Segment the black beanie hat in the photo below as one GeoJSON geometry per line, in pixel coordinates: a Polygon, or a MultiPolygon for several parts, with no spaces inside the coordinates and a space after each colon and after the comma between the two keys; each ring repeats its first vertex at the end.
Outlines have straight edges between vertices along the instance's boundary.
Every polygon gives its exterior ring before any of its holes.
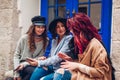
{"type": "Polygon", "coordinates": [[[45,26],[45,17],[39,16],[34,16],[31,20],[33,24],[33,25],[44,26],[45,26]]]}

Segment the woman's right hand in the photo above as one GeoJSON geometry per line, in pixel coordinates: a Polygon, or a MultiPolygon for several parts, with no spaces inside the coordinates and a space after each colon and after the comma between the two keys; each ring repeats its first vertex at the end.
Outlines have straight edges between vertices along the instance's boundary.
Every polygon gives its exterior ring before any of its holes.
{"type": "Polygon", "coordinates": [[[30,65],[34,66],[38,66],[38,60],[30,58],[27,58],[26,60],[30,65]]]}
{"type": "Polygon", "coordinates": [[[67,61],[63,62],[62,62],[60,67],[68,70],[72,70],[79,69],[79,67],[80,63],[73,62],[67,61]]]}
{"type": "Polygon", "coordinates": [[[23,80],[19,77],[14,77],[14,80],[23,80]]]}
{"type": "Polygon", "coordinates": [[[38,60],[45,60],[47,58],[44,56],[40,56],[42,57],[38,57],[38,60]]]}

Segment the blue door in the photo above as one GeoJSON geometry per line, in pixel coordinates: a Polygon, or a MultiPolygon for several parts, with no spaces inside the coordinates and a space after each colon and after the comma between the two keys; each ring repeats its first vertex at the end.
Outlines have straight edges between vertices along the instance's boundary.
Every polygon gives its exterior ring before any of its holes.
{"type": "Polygon", "coordinates": [[[74,14],[75,13],[82,12],[88,15],[91,19],[91,20],[98,30],[102,37],[102,39],[108,52],[109,53],[110,53],[110,49],[111,33],[111,21],[112,5],[112,0],[41,0],[41,15],[46,17],[47,21],[47,24],[49,24],[54,18],[58,16],[61,17],[68,18],[73,16],[74,14]]]}

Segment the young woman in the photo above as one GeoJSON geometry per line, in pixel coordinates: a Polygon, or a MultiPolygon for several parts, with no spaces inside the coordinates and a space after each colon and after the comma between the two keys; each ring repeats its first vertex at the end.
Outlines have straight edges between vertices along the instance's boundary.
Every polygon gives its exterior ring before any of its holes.
{"type": "Polygon", "coordinates": [[[59,67],[60,69],[60,62],[63,60],[56,55],[60,52],[65,53],[69,53],[70,51],[68,45],[68,44],[72,37],[72,35],[70,35],[70,33],[66,25],[66,19],[62,18],[58,18],[54,20],[50,23],[49,27],[49,31],[51,32],[53,40],[52,38],[52,44],[51,48],[50,57],[44,60],[41,60],[37,61],[32,59],[28,59],[28,61],[31,65],[36,66],[37,66],[39,67],[35,69],[30,79],[31,80],[52,80],[53,78],[54,71],[58,69],[59,67]]]}
{"type": "Polygon", "coordinates": [[[67,25],[69,28],[74,37],[74,41],[75,51],[73,54],[77,53],[78,55],[78,60],[76,61],[68,61],[71,60],[69,56],[61,54],[59,54],[59,57],[65,60],[67,61],[61,63],[61,69],[58,69],[55,74],[53,80],[112,80],[112,69],[111,64],[107,56],[108,56],[106,50],[101,42],[102,41],[100,35],[99,35],[97,30],[93,25],[90,20],[88,16],[82,13],[77,13],[71,18],[67,20],[67,25]]]}
{"type": "Polygon", "coordinates": [[[38,58],[40,57],[40,59],[45,59],[47,56],[49,52],[49,51],[48,49],[45,54],[45,51],[47,46],[49,42],[48,38],[47,37],[46,31],[45,18],[41,16],[36,16],[31,19],[32,23],[32,24],[29,29],[27,33],[20,38],[17,45],[14,56],[14,66],[15,70],[13,71],[15,71],[14,80],[29,80],[30,77],[32,73],[35,68],[35,67],[32,66],[27,62],[26,61],[27,58],[38,58]],[[43,56],[44,57],[41,57],[39,56],[43,56]]]}

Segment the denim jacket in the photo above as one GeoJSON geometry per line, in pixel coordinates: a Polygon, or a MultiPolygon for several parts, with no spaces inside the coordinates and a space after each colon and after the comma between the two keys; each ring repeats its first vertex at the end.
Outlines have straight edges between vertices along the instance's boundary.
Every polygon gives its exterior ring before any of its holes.
{"type": "Polygon", "coordinates": [[[70,49],[68,43],[69,45],[69,41],[72,39],[72,35],[65,35],[59,43],[60,44],[57,44],[58,40],[58,38],[52,40],[52,45],[50,53],[50,57],[45,60],[39,60],[38,63],[38,67],[45,66],[53,65],[53,69],[55,70],[59,68],[60,67],[60,63],[62,60],[63,59],[59,58],[57,54],[60,52],[64,54],[65,52],[65,54],[70,53],[70,49]]]}

